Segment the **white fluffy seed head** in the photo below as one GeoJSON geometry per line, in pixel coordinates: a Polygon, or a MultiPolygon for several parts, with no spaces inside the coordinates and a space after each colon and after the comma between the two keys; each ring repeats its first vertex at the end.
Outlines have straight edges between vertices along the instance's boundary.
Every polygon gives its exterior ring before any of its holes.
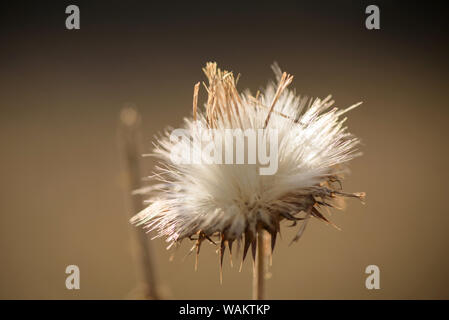
{"type": "MultiPolygon", "coordinates": [[[[262,228],[271,234],[273,247],[280,223],[283,219],[294,221],[303,220],[295,239],[300,237],[309,218],[313,216],[330,223],[318,210],[321,206],[335,206],[339,198],[346,197],[364,198],[364,193],[345,193],[341,191],[341,182],[344,171],[344,164],[359,155],[356,148],[360,141],[348,132],[341,115],[360,104],[342,110],[334,107],[330,96],[324,99],[306,99],[287,89],[293,78],[274,66],[277,82],[268,84],[264,91],[253,96],[249,91],[238,93],[233,73],[218,69],[216,63],[208,63],[204,70],[209,82],[207,86],[208,98],[203,111],[197,109],[199,82],[194,89],[193,116],[184,120],[183,128],[191,138],[180,141],[172,141],[169,129],[155,143],[155,155],[162,160],[154,176],[159,182],[141,191],[149,195],[148,206],[130,221],[135,224],[143,225],[150,231],[156,231],[156,237],[164,236],[169,244],[178,243],[181,239],[195,237],[197,253],[203,240],[219,236],[222,249],[225,243],[231,246],[233,241],[245,240],[245,256],[250,244],[256,246],[256,235],[262,228]],[[258,161],[252,164],[192,163],[188,161],[173,164],[171,156],[175,148],[201,149],[202,144],[200,132],[212,128],[215,141],[226,141],[225,129],[263,129],[265,133],[275,129],[277,133],[277,171],[271,175],[260,175],[260,168],[264,166],[258,161]]],[[[223,143],[224,152],[236,152],[235,144],[223,143]]],[[[181,157],[188,157],[189,153],[181,153],[181,157]]]]}

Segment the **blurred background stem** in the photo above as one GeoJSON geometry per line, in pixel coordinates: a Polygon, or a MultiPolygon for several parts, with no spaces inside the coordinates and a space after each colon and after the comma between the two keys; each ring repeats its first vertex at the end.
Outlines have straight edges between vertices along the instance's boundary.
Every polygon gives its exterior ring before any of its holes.
{"type": "MultiPolygon", "coordinates": [[[[119,137],[120,151],[127,182],[126,193],[129,205],[130,217],[141,211],[144,207],[142,195],[138,194],[132,194],[132,192],[142,187],[141,182],[143,176],[140,163],[142,155],[141,148],[141,140],[140,115],[134,107],[126,106],[120,111],[119,124],[119,137]]],[[[154,259],[151,245],[148,241],[148,237],[143,228],[132,228],[135,235],[137,248],[134,253],[136,262],[139,267],[139,278],[143,285],[143,292],[139,290],[141,298],[148,299],[159,299],[155,269],[154,259]]]]}

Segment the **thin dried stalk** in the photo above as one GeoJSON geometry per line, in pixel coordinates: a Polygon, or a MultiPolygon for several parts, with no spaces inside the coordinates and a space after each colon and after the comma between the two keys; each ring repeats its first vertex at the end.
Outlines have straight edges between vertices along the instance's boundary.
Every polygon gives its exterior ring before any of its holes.
{"type": "MultiPolygon", "coordinates": [[[[141,153],[140,148],[140,117],[137,111],[131,107],[126,107],[120,112],[119,127],[119,131],[120,149],[126,170],[126,174],[128,182],[127,193],[126,193],[129,198],[131,216],[136,212],[140,211],[144,208],[142,195],[137,194],[131,196],[132,192],[141,188],[141,178],[142,176],[140,164],[141,153]]],[[[135,235],[137,240],[137,253],[135,258],[140,266],[140,277],[144,285],[143,298],[155,300],[160,297],[157,291],[157,287],[153,257],[151,246],[148,242],[147,236],[143,229],[139,228],[134,228],[135,235]]]]}
{"type": "Polygon", "coordinates": [[[264,128],[267,128],[267,126],[276,103],[282,93],[293,80],[293,76],[288,74],[284,72],[279,83],[275,96],[273,100],[267,117],[265,123],[264,128]]]}
{"type": "Polygon", "coordinates": [[[270,238],[268,233],[265,230],[261,229],[258,231],[257,242],[257,257],[253,271],[253,300],[265,300],[265,282],[267,271],[267,267],[269,263],[270,253],[269,255],[270,247],[270,238]]]}

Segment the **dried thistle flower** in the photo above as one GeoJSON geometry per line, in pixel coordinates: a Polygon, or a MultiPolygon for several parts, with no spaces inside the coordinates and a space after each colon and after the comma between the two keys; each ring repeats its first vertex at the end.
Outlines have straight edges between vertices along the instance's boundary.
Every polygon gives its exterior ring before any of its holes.
{"type": "MultiPolygon", "coordinates": [[[[145,226],[149,231],[156,230],[156,237],[165,236],[170,246],[186,238],[196,241],[192,250],[199,254],[201,243],[206,239],[212,242],[214,237],[218,237],[221,264],[226,245],[231,253],[233,241],[244,242],[242,263],[251,245],[254,260],[257,244],[257,234],[263,229],[271,233],[271,245],[273,251],[281,220],[291,220],[295,226],[302,219],[300,227],[293,241],[299,240],[311,216],[333,225],[318,209],[322,207],[338,207],[344,197],[364,198],[364,193],[345,193],[340,190],[344,169],[343,164],[359,155],[356,148],[360,141],[347,132],[342,115],[361,104],[356,104],[346,109],[331,108],[334,102],[329,95],[325,100],[302,98],[286,88],[292,82],[293,76],[281,72],[277,65],[273,66],[278,84],[270,83],[263,92],[252,96],[249,91],[238,93],[233,73],[220,70],[215,63],[208,63],[203,70],[208,79],[207,91],[208,96],[204,112],[197,109],[199,82],[194,86],[193,115],[184,121],[184,128],[193,138],[184,143],[195,149],[200,149],[202,141],[198,134],[198,128],[214,129],[214,137],[225,139],[225,129],[276,129],[278,134],[277,171],[274,175],[260,175],[258,170],[262,164],[208,164],[172,163],[171,155],[176,143],[167,130],[155,144],[155,155],[161,158],[162,164],[154,176],[161,182],[142,191],[150,195],[148,207],[131,219],[132,223],[145,226]]],[[[231,145],[229,150],[235,153],[235,146],[231,145]]]]}

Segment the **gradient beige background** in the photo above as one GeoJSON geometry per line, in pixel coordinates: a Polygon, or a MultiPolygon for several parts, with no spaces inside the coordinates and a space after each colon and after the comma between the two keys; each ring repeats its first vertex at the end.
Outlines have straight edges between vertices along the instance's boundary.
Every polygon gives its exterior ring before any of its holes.
{"type": "MultiPolygon", "coordinates": [[[[449,218],[447,206],[448,148],[447,23],[438,4],[411,3],[409,8],[381,1],[381,31],[369,31],[364,28],[366,2],[347,1],[323,2],[318,5],[304,2],[273,5],[268,2],[244,6],[239,4],[162,7],[137,1],[124,3],[116,1],[78,2],[81,9],[81,31],[69,31],[64,28],[66,2],[57,4],[29,2],[2,9],[0,80],[1,91],[0,114],[0,299],[120,299],[128,297],[136,284],[131,237],[133,228],[129,225],[123,175],[117,144],[117,122],[120,109],[127,103],[135,104],[141,112],[146,151],[150,150],[152,136],[168,125],[179,126],[183,117],[190,114],[193,85],[203,78],[201,67],[210,60],[241,74],[240,89],[249,88],[254,92],[272,78],[270,64],[274,61],[296,77],[292,85],[300,93],[321,98],[330,93],[341,108],[362,100],[364,105],[349,114],[348,124],[351,131],[362,139],[364,156],[351,162],[352,173],[343,184],[347,192],[367,191],[366,206],[351,200],[345,212],[335,212],[331,218],[343,231],[338,231],[313,219],[299,244],[287,246],[295,229],[285,228],[273,258],[272,277],[267,283],[267,297],[275,299],[449,299],[449,218]],[[81,268],[81,290],[69,292],[65,287],[65,266],[75,264],[81,268]],[[365,267],[372,263],[381,268],[381,290],[365,289],[365,267]]],[[[172,263],[161,239],[151,242],[156,254],[157,275],[165,297],[179,299],[245,299],[251,296],[251,262],[247,260],[241,273],[230,267],[226,255],[223,285],[219,285],[218,260],[214,246],[206,244],[202,251],[198,273],[194,271],[194,256],[183,259],[189,247],[186,242],[172,263]]],[[[144,159],[145,174],[152,172],[153,160],[144,159]]]]}

